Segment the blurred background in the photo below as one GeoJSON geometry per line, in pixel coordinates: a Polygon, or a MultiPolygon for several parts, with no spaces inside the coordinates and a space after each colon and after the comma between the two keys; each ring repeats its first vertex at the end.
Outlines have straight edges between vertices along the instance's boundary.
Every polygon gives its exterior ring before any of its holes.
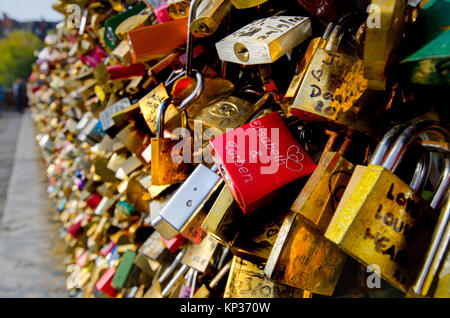
{"type": "Polygon", "coordinates": [[[64,286],[63,248],[58,237],[58,227],[45,191],[46,185],[44,175],[45,170],[36,148],[34,134],[34,127],[27,109],[26,82],[31,73],[31,67],[36,58],[36,52],[42,48],[45,36],[55,31],[56,24],[63,20],[63,16],[51,8],[53,0],[0,0],[0,276],[4,278],[0,283],[0,297],[66,297],[64,286]]]}

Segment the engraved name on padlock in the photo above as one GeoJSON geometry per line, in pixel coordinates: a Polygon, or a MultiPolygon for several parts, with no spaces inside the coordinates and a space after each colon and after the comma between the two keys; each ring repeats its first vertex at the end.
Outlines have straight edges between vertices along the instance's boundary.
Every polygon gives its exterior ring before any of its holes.
{"type": "Polygon", "coordinates": [[[311,36],[312,32],[309,18],[297,16],[273,16],[273,17],[257,20],[253,22],[216,43],[216,48],[220,59],[226,61],[248,65],[270,63],[274,62],[290,50],[311,36]]]}

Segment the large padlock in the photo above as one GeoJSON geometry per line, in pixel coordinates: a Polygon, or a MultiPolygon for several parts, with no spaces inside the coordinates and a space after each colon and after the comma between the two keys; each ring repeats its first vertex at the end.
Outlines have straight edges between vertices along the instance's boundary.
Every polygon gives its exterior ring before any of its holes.
{"type": "Polygon", "coordinates": [[[309,174],[315,169],[316,165],[291,134],[278,113],[274,112],[270,114],[222,135],[210,140],[214,153],[213,158],[219,168],[224,179],[244,213],[250,213],[270,201],[275,193],[290,182],[301,178],[309,174]]]}
{"type": "Polygon", "coordinates": [[[227,61],[240,64],[249,65],[272,63],[311,36],[312,32],[310,19],[306,17],[296,16],[272,16],[272,17],[256,20],[244,27],[216,43],[217,52],[221,60],[227,61]]]}
{"type": "MultiPolygon", "coordinates": [[[[350,139],[346,139],[337,152],[325,150],[317,167],[305,185],[291,208],[292,213],[288,214],[284,221],[265,268],[265,272],[268,277],[278,282],[319,294],[332,295],[343,268],[346,256],[339,248],[322,236],[330,221],[338,203],[343,190],[349,181],[354,165],[342,156],[348,147],[350,139]]],[[[332,134],[325,149],[331,149],[336,139],[332,134]]]]}
{"type": "MultiPolygon", "coordinates": [[[[297,95],[290,109],[290,113],[302,119],[322,121],[330,120],[334,122],[369,135],[375,135],[377,130],[373,126],[373,121],[368,120],[367,115],[363,110],[368,98],[367,93],[367,81],[364,77],[363,70],[363,61],[356,57],[338,52],[338,47],[343,35],[345,25],[351,20],[352,15],[346,15],[334,27],[328,39],[324,48],[319,47],[316,51],[305,74],[297,95]]],[[[325,34],[329,31],[327,27],[325,34]]]]}
{"type": "MultiPolygon", "coordinates": [[[[373,265],[375,271],[388,282],[402,291],[406,292],[411,284],[424,257],[436,220],[436,216],[433,212],[447,190],[448,178],[442,178],[433,198],[429,204],[414,190],[392,172],[396,169],[404,156],[406,147],[419,136],[425,133],[431,133],[441,138],[449,138],[446,130],[430,121],[421,121],[407,127],[396,140],[387,155],[386,138],[383,139],[367,167],[363,166],[356,167],[333,217],[325,233],[325,237],[332,241],[347,253],[366,266],[373,265]]],[[[443,172],[442,176],[447,176],[447,172],[443,172]]],[[[448,169],[447,165],[442,169],[448,169]]]]}

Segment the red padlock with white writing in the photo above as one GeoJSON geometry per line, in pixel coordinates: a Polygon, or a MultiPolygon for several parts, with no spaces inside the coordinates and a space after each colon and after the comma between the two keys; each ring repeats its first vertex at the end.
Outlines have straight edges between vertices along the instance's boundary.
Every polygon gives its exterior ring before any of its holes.
{"type": "Polygon", "coordinates": [[[274,112],[215,138],[210,141],[213,151],[213,158],[235,199],[245,214],[250,213],[272,200],[274,194],[284,186],[311,173],[317,166],[291,134],[278,113],[274,112]]]}

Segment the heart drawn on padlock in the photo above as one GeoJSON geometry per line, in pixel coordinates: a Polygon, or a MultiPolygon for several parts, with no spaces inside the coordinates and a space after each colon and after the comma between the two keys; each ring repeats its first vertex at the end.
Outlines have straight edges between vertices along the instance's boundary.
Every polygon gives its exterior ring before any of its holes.
{"type": "Polygon", "coordinates": [[[303,169],[303,164],[301,163],[304,159],[304,155],[300,150],[299,146],[295,145],[291,145],[288,149],[287,153],[286,168],[292,171],[302,171],[303,169]]]}

